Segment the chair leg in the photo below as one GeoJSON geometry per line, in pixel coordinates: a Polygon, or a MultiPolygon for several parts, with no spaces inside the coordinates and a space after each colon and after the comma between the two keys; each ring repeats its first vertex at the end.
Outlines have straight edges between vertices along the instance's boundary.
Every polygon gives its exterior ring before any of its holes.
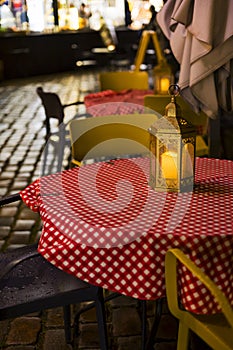
{"type": "Polygon", "coordinates": [[[179,326],[178,335],[177,346],[177,350],[188,350],[189,340],[189,329],[185,324],[180,321],[179,326]]]}
{"type": "Polygon", "coordinates": [[[65,143],[65,130],[63,125],[60,126],[59,135],[59,140],[58,157],[58,161],[57,170],[59,173],[62,169],[63,159],[64,155],[65,143]]]}
{"type": "Polygon", "coordinates": [[[156,302],[156,308],[153,325],[152,326],[149,337],[146,347],[146,350],[149,350],[153,349],[154,343],[155,343],[155,339],[159,325],[161,318],[162,313],[163,299],[157,299],[156,302]]]}
{"type": "Polygon", "coordinates": [[[101,290],[100,289],[98,297],[96,301],[96,311],[98,326],[99,335],[100,343],[100,349],[103,350],[108,350],[108,345],[107,328],[106,323],[105,308],[103,295],[103,291],[101,290]]]}
{"type": "Polygon", "coordinates": [[[49,144],[49,142],[47,141],[44,149],[43,156],[42,172],[42,176],[46,175],[45,173],[47,160],[48,154],[49,148],[48,150],[49,144]]]}
{"type": "Polygon", "coordinates": [[[65,335],[66,343],[69,344],[72,342],[71,331],[71,309],[70,305],[67,305],[63,307],[64,323],[65,335]]]}

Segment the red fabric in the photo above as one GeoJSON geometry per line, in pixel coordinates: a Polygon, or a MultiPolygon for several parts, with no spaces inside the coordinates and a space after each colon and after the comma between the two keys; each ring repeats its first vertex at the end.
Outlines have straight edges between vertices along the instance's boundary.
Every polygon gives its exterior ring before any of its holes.
{"type": "MultiPolygon", "coordinates": [[[[204,270],[223,291],[233,304],[233,161],[197,158],[196,165],[195,187],[193,192],[180,194],[153,191],[148,185],[149,159],[138,158],[117,160],[110,162],[92,164],[47,176],[37,180],[21,192],[22,199],[33,210],[39,212],[43,221],[43,229],[39,245],[39,251],[48,260],[59,268],[88,282],[135,298],[151,300],[165,296],[164,265],[165,253],[170,248],[179,247],[200,267],[204,270]]],[[[219,311],[206,289],[202,286],[185,270],[179,280],[182,288],[182,302],[187,309],[197,313],[213,313],[219,311]]]]}
{"type": "Polygon", "coordinates": [[[144,102],[144,96],[149,94],[153,94],[153,90],[122,90],[121,92],[117,92],[112,90],[107,90],[99,92],[90,94],[84,97],[84,102],[88,113],[92,114],[94,116],[108,115],[115,114],[129,114],[139,112],[137,113],[142,113],[145,111],[143,106],[144,102]]]}
{"type": "MultiPolygon", "coordinates": [[[[144,107],[144,99],[145,95],[152,95],[155,93],[151,90],[134,90],[122,90],[121,92],[117,92],[112,90],[107,90],[95,93],[91,93],[85,96],[84,101],[86,108],[87,112],[93,116],[97,116],[117,114],[147,113],[154,113],[151,109],[144,107]]],[[[201,126],[197,126],[197,134],[201,135],[206,134],[205,127],[201,126]]]]}

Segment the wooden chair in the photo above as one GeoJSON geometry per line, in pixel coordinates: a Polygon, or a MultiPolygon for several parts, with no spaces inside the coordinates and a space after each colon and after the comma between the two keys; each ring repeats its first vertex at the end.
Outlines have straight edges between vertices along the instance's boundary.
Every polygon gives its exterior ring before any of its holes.
{"type": "MultiPolygon", "coordinates": [[[[189,105],[181,96],[176,96],[176,100],[180,107],[182,112],[182,116],[188,121],[198,128],[206,128],[208,118],[205,113],[201,112],[200,114],[196,114],[189,105]]],[[[144,106],[149,109],[157,112],[164,116],[165,106],[170,102],[170,96],[164,95],[146,95],[144,98],[144,106]]],[[[207,145],[204,139],[203,135],[197,135],[196,140],[196,156],[208,156],[209,150],[207,145]]],[[[150,112],[147,110],[148,114],[150,112]]]]}
{"type": "Polygon", "coordinates": [[[165,264],[165,269],[166,289],[168,305],[171,312],[179,321],[179,326],[177,350],[187,350],[189,341],[189,330],[191,330],[206,342],[209,346],[215,350],[233,350],[233,310],[229,302],[223,293],[209,277],[198,267],[179,249],[171,249],[166,253],[165,264]],[[177,262],[179,262],[192,272],[212,294],[222,310],[222,313],[213,315],[200,315],[194,314],[181,308],[178,299],[177,270],[177,262]]]}
{"type": "MultiPolygon", "coordinates": [[[[20,248],[0,253],[0,320],[15,318],[27,314],[57,307],[63,307],[64,317],[65,334],[67,343],[71,343],[72,339],[71,334],[71,304],[75,304],[88,301],[93,301],[96,308],[98,326],[100,341],[100,350],[108,350],[107,339],[106,324],[104,306],[103,292],[102,288],[94,286],[79,279],[57,268],[42,257],[37,250],[37,244],[31,244],[20,248]]],[[[20,200],[20,195],[16,194],[0,199],[0,207],[7,204],[20,200]]]]}
{"type": "Polygon", "coordinates": [[[120,115],[100,116],[96,118],[89,118],[81,120],[74,120],[69,123],[72,152],[72,164],[80,166],[84,160],[91,159],[99,159],[114,158],[128,156],[133,156],[149,154],[149,134],[148,129],[158,118],[156,114],[132,114],[128,115],[120,115]]]}
{"type": "Polygon", "coordinates": [[[140,72],[132,71],[117,71],[113,72],[104,72],[99,74],[100,89],[101,91],[106,90],[111,90],[118,91],[130,89],[148,90],[149,88],[148,74],[147,72],[139,71],[140,72]]]}
{"type": "Polygon", "coordinates": [[[65,112],[64,113],[65,108],[76,105],[83,104],[83,102],[78,101],[68,104],[62,104],[59,96],[55,93],[45,92],[42,87],[37,87],[36,91],[42,102],[45,112],[45,121],[46,133],[45,138],[46,144],[44,153],[44,157],[42,169],[42,175],[45,175],[46,164],[49,150],[49,145],[52,145],[58,155],[57,167],[56,171],[61,171],[64,152],[65,146],[70,144],[69,133],[67,132],[64,124],[65,112]],[[52,120],[57,119],[57,125],[56,132],[52,131],[52,120]]]}

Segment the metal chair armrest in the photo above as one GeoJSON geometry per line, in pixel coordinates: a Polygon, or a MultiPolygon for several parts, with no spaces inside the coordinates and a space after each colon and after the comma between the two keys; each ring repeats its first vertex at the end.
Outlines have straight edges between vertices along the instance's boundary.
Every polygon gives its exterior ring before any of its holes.
{"type": "MultiPolygon", "coordinates": [[[[27,253],[22,255],[23,256],[18,257],[11,261],[7,264],[4,267],[1,271],[0,274],[0,280],[16,266],[20,263],[32,257],[40,255],[40,253],[36,250],[28,252],[27,253]]],[[[35,249],[37,248],[37,244],[35,244],[35,249]]],[[[2,254],[4,254],[3,252],[2,254]]]]}
{"type": "Polygon", "coordinates": [[[21,198],[20,193],[15,193],[17,194],[13,194],[5,197],[1,197],[0,200],[0,207],[11,203],[16,201],[21,200],[21,198]]]}

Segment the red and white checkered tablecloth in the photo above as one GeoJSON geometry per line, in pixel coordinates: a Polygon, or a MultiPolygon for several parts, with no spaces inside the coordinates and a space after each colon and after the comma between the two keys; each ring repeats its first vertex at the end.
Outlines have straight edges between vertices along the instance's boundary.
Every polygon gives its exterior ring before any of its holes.
{"type": "MultiPolygon", "coordinates": [[[[133,158],[92,164],[43,177],[35,181],[21,192],[22,199],[33,210],[39,212],[43,221],[43,229],[38,249],[44,257],[59,268],[95,285],[130,296],[141,299],[153,300],[165,296],[164,263],[166,251],[170,248],[179,247],[199,266],[203,269],[224,292],[233,306],[233,162],[225,160],[197,158],[196,165],[195,188],[193,192],[179,194],[153,191],[148,185],[149,159],[133,158]]],[[[205,288],[184,269],[180,280],[183,304],[187,309],[197,313],[213,313],[218,311],[215,303],[205,288]]]]}
{"type": "MultiPolygon", "coordinates": [[[[154,94],[153,90],[142,90],[132,89],[130,90],[125,90],[119,91],[107,90],[99,92],[89,94],[85,96],[84,101],[86,107],[86,111],[94,117],[98,116],[107,115],[127,114],[140,113],[156,113],[149,108],[144,106],[144,97],[147,95],[152,95],[154,94]]],[[[202,125],[196,125],[197,135],[202,135],[206,134],[206,128],[202,125]]],[[[166,107],[164,106],[164,112],[166,107]]]]}
{"type": "Polygon", "coordinates": [[[145,113],[144,100],[144,96],[149,94],[153,94],[153,90],[138,90],[135,89],[131,90],[123,90],[118,92],[111,90],[107,90],[95,93],[92,93],[85,96],[84,101],[86,108],[87,112],[94,116],[118,114],[145,113]]]}

